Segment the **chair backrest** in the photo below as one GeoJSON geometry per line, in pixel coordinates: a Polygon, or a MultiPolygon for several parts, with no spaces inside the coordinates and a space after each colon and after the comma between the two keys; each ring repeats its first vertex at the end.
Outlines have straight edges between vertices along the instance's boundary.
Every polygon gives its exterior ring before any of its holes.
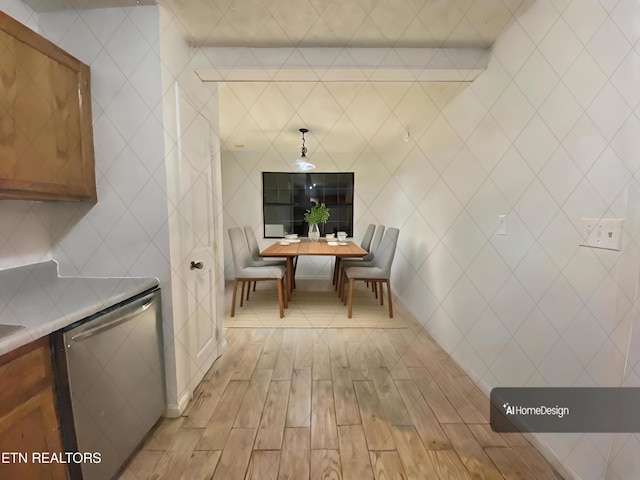
{"type": "Polygon", "coordinates": [[[399,229],[395,228],[387,228],[378,250],[376,250],[373,262],[374,266],[382,269],[384,275],[388,278],[390,274],[391,267],[395,253],[399,234],[399,229]]]}
{"type": "Polygon", "coordinates": [[[369,224],[362,239],[360,246],[366,251],[370,251],[371,244],[375,229],[375,224],[369,224]]]}
{"type": "Polygon", "coordinates": [[[261,260],[259,253],[260,252],[258,243],[254,233],[253,228],[249,226],[244,226],[244,230],[249,251],[253,260],[261,260]]]}
{"type": "Polygon", "coordinates": [[[372,240],[371,245],[370,252],[375,254],[381,243],[382,238],[385,231],[385,226],[383,225],[379,225],[376,229],[375,233],[372,240]]]}
{"type": "Polygon", "coordinates": [[[229,229],[229,234],[233,258],[235,275],[238,276],[241,270],[247,267],[251,264],[252,258],[249,251],[244,233],[240,228],[234,227],[229,229]]]}
{"type": "Polygon", "coordinates": [[[368,250],[369,254],[363,257],[363,261],[372,262],[376,253],[376,251],[379,247],[385,230],[385,225],[379,225],[375,230],[372,241],[368,250]]]}

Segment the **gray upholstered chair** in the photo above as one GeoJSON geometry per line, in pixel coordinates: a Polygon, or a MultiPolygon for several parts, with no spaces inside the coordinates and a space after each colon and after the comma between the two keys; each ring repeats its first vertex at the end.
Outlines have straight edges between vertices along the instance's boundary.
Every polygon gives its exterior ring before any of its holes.
{"type": "MultiPolygon", "coordinates": [[[[371,266],[381,242],[385,229],[385,225],[379,225],[375,230],[372,241],[370,245],[369,254],[359,259],[343,259],[340,264],[340,272],[338,278],[338,290],[341,299],[345,300],[344,289],[344,284],[345,280],[344,275],[344,270],[349,267],[358,266],[371,266]]],[[[372,287],[377,299],[378,297],[376,284],[373,282],[372,287]]]]}
{"type": "MultiPolygon", "coordinates": [[[[266,260],[260,256],[260,249],[252,227],[247,225],[244,228],[247,244],[253,261],[251,266],[259,267],[260,266],[272,266],[277,265],[286,267],[286,260],[266,260]]],[[[251,283],[250,281],[246,295],[246,300],[249,300],[251,283]]],[[[253,291],[255,292],[257,282],[253,282],[253,291]]]]}
{"type": "Polygon", "coordinates": [[[353,301],[355,280],[362,280],[375,283],[380,283],[380,296],[381,304],[383,304],[383,284],[386,283],[387,287],[389,310],[389,317],[393,319],[392,295],[390,285],[390,279],[391,267],[395,254],[399,232],[398,228],[388,228],[377,251],[376,252],[371,266],[355,266],[345,268],[344,273],[349,285],[348,304],[348,317],[352,318],[353,301]]]}
{"type": "Polygon", "coordinates": [[[375,224],[369,224],[362,239],[360,244],[361,248],[362,248],[367,251],[370,251],[372,241],[376,227],[375,224]]]}
{"type": "MultiPolygon", "coordinates": [[[[375,229],[375,224],[369,224],[361,241],[360,247],[370,253],[371,244],[375,229]]],[[[341,259],[340,257],[336,256],[334,266],[333,279],[333,283],[336,289],[338,288],[339,275],[340,271],[341,259]]]]}
{"type": "Polygon", "coordinates": [[[277,265],[286,266],[286,260],[266,260],[260,256],[260,249],[254,231],[252,227],[248,225],[244,227],[244,232],[246,237],[247,243],[253,262],[253,266],[270,266],[277,265]]]}
{"type": "Polygon", "coordinates": [[[240,301],[240,306],[243,306],[244,289],[246,282],[265,281],[265,280],[276,281],[280,314],[281,319],[284,315],[284,310],[287,306],[287,295],[285,295],[284,281],[286,268],[280,265],[276,265],[254,266],[253,260],[248,247],[245,235],[240,228],[230,228],[229,233],[234,265],[234,279],[231,312],[230,316],[234,317],[238,282],[242,282],[242,289],[240,301]]]}

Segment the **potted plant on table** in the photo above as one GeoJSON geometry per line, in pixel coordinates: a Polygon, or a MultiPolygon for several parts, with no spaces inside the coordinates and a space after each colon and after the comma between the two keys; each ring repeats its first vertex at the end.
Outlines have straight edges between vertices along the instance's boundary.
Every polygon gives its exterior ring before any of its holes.
{"type": "Polygon", "coordinates": [[[312,206],[304,215],[304,219],[309,225],[309,229],[308,236],[311,241],[316,242],[320,239],[320,232],[318,224],[322,223],[326,223],[330,216],[329,210],[323,202],[312,206]]]}

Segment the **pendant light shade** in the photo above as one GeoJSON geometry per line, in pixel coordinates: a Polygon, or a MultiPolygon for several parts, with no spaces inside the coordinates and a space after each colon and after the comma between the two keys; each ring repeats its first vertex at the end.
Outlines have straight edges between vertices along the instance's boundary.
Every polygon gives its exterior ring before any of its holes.
{"type": "Polygon", "coordinates": [[[301,154],[294,163],[297,167],[299,171],[306,171],[315,169],[316,167],[315,165],[309,162],[309,158],[306,156],[307,150],[305,143],[305,138],[304,136],[309,130],[305,128],[300,128],[299,130],[302,135],[302,145],[300,149],[301,154]]]}

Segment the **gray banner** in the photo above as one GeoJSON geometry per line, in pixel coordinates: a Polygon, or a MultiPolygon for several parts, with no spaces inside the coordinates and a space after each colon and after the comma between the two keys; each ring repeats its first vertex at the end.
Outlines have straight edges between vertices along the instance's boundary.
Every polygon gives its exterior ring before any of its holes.
{"type": "Polygon", "coordinates": [[[491,392],[490,420],[492,429],[497,432],[553,432],[576,433],[640,433],[640,388],[494,388],[491,392]]]}

